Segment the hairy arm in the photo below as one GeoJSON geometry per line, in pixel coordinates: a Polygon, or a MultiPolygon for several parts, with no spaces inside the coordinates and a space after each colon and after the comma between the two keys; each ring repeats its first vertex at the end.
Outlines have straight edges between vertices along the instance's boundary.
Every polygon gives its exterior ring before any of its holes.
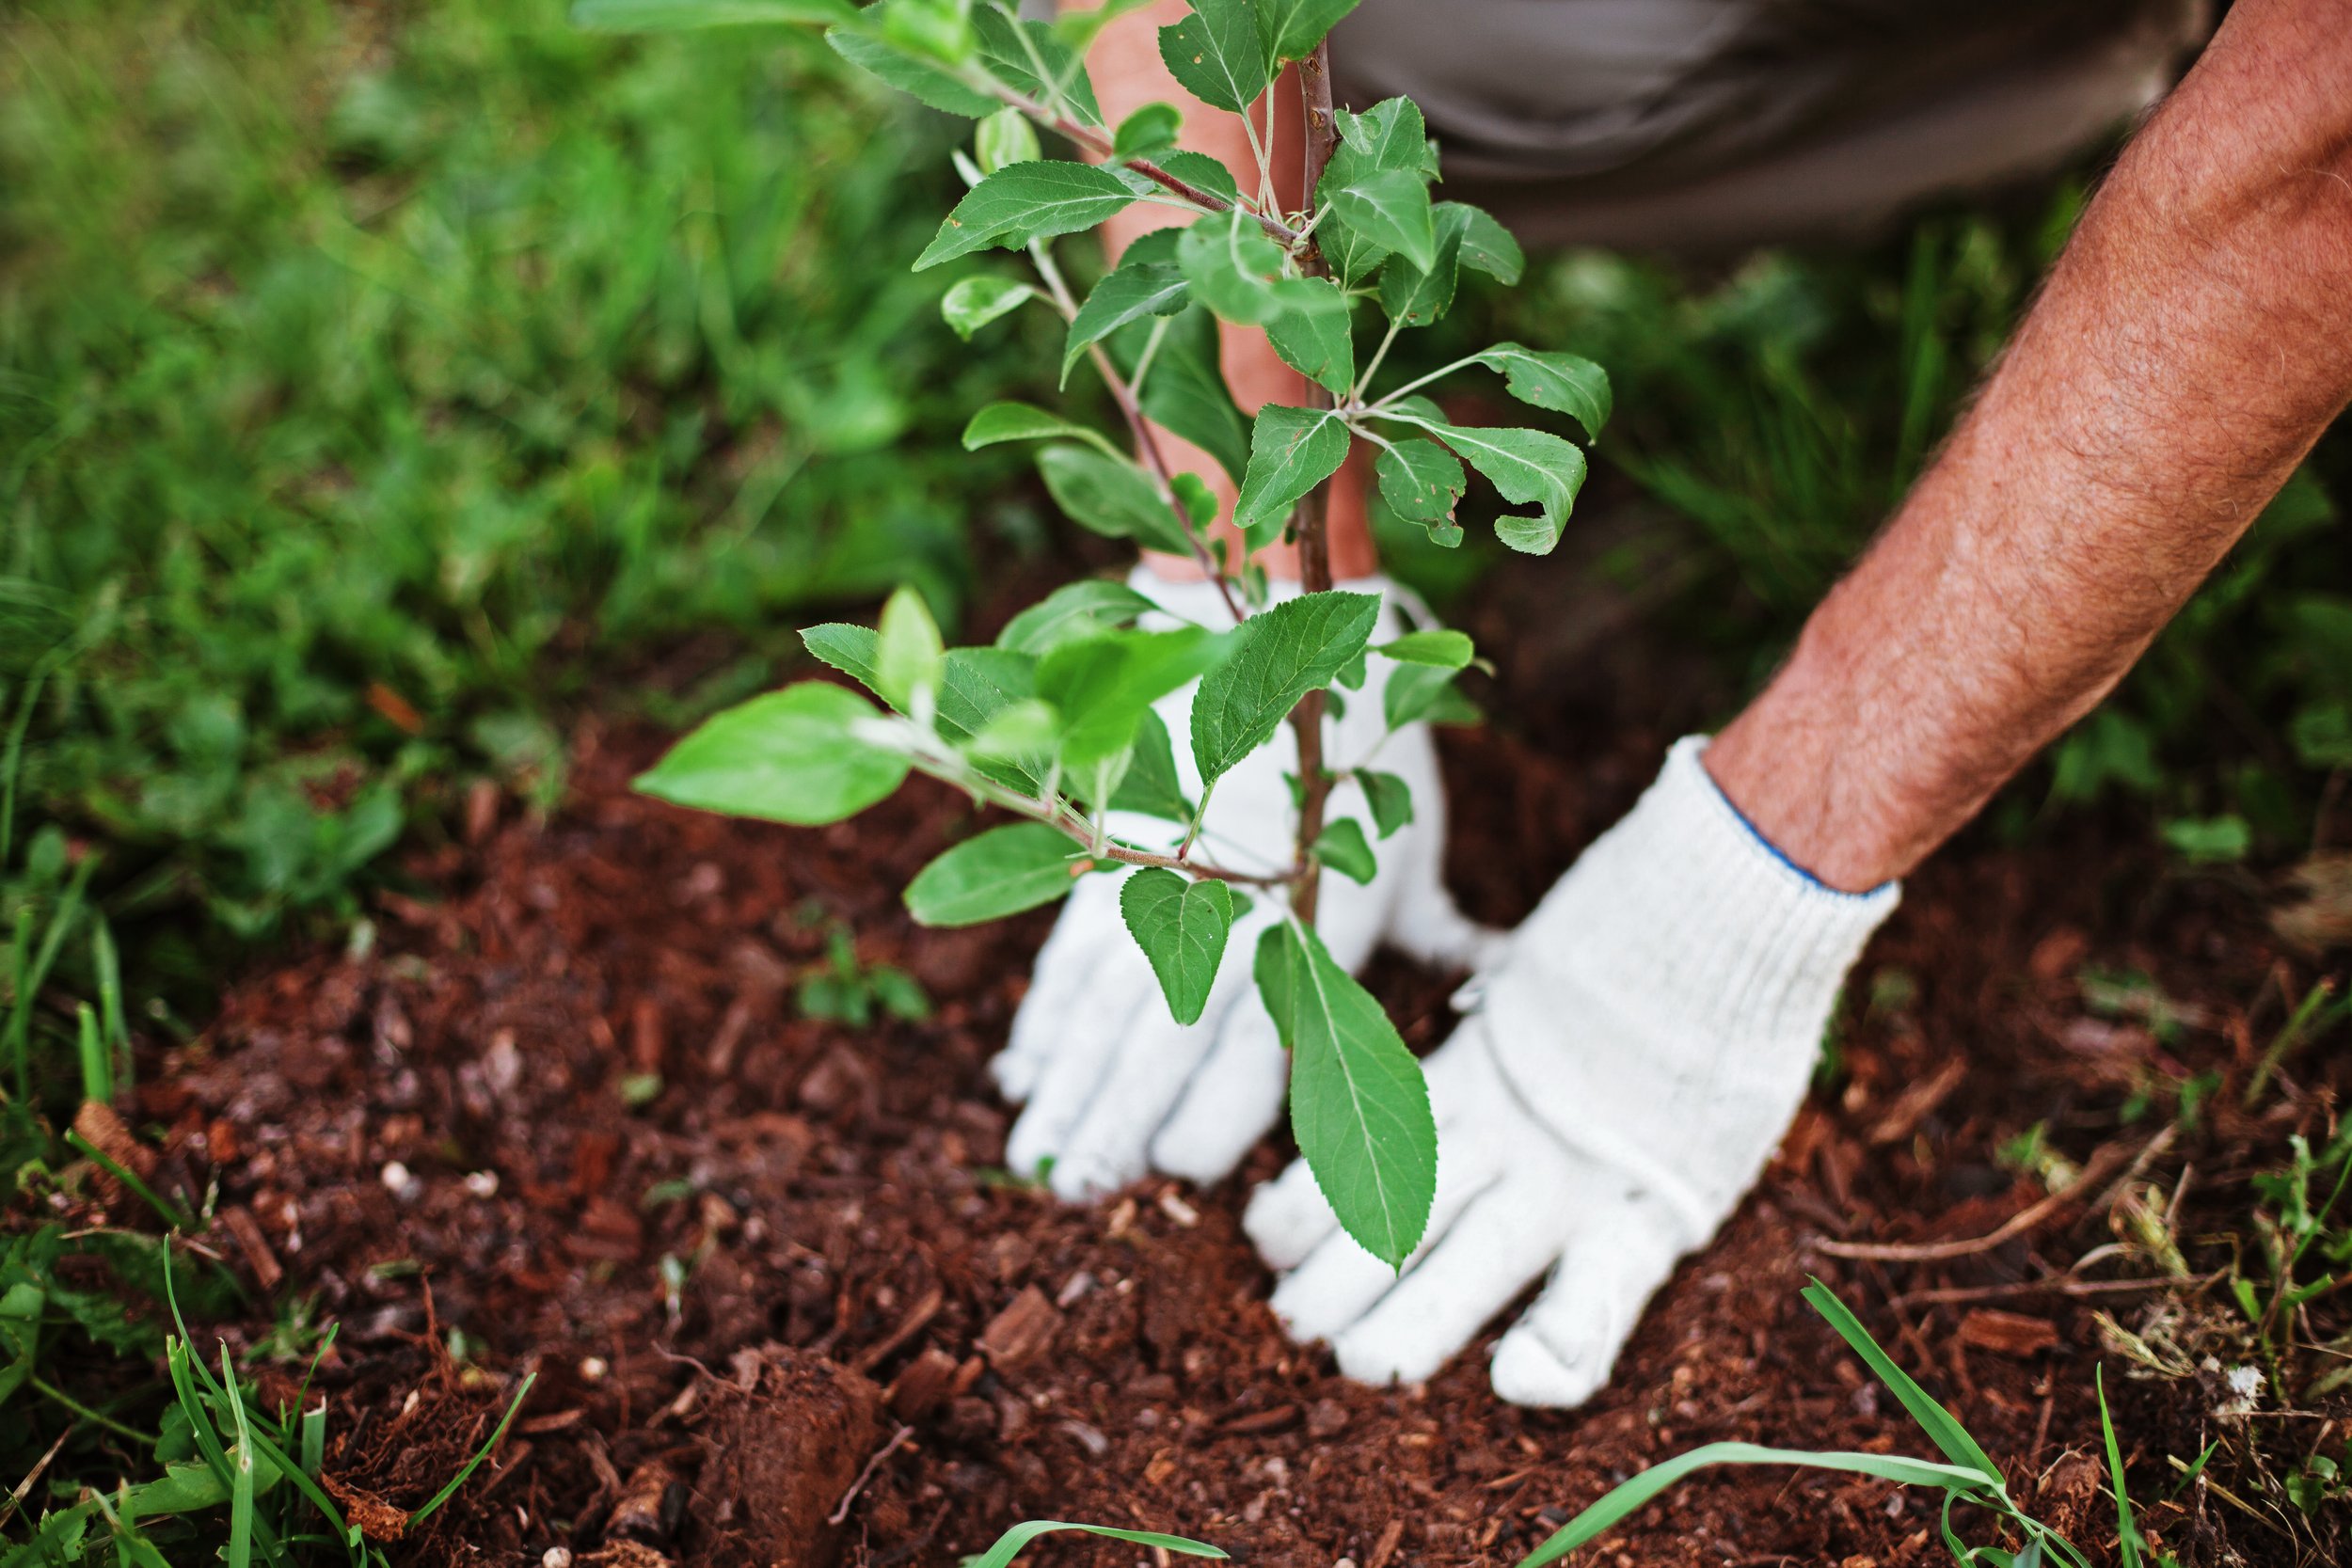
{"type": "Polygon", "coordinates": [[[1971,411],[1875,546],[1812,615],[1788,665],[1705,755],[1708,772],[1768,838],[1831,885],[1859,891],[1906,872],[1965,822],[2033,753],[2103,698],[2258,515],[2352,393],[2352,0],[2240,0],[2200,61],[2122,156],[1971,411]]]}

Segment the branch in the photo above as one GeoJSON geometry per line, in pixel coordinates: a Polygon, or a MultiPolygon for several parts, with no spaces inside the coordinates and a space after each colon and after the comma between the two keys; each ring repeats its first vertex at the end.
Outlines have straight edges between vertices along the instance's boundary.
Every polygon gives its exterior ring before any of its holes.
{"type": "MultiPolygon", "coordinates": [[[[1327,692],[1319,689],[1306,693],[1290,715],[1297,744],[1301,801],[1295,855],[1301,867],[1312,867],[1311,851],[1322,832],[1331,780],[1323,763],[1323,734],[1327,692]]],[[[1327,44],[1318,44],[1311,56],[1297,63],[1305,109],[1304,198],[1310,205],[1337,141],[1327,44]]],[[[1332,585],[1328,550],[1327,519],[1331,481],[1327,476],[1303,499],[1295,515],[1296,541],[1302,590],[1308,594],[1327,591],[1332,585]]],[[[1312,869],[1296,883],[1292,899],[1293,911],[1301,923],[1313,925],[1321,875],[1312,869]]],[[[1328,275],[1318,244],[1308,238],[1301,269],[1309,276],[1328,275]]],[[[1311,384],[1311,406],[1332,408],[1332,395],[1318,384],[1311,384]]]]}
{"type": "MultiPolygon", "coordinates": [[[[1104,160],[1123,165],[1200,209],[1216,214],[1240,207],[1259,223],[1263,230],[1289,249],[1297,245],[1306,235],[1277,217],[1248,209],[1246,205],[1223,198],[1182,179],[1144,158],[1119,158],[1111,141],[1098,133],[1051,110],[993,81],[988,87],[999,100],[1025,114],[1041,125],[1104,160]]],[[[1328,89],[1327,74],[1325,91],[1327,122],[1328,118],[1328,89]]]]}

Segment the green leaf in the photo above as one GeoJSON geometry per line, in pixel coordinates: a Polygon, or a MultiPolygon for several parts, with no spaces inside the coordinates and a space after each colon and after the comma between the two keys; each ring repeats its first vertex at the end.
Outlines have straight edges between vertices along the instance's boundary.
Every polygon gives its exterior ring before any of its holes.
{"type": "Polygon", "coordinates": [[[1190,879],[1166,868],[1137,870],[1120,890],[1122,917],[1150,962],[1176,1022],[1189,1026],[1200,1020],[1225,952],[1234,917],[1232,894],[1222,881],[1209,879],[1190,879]]]}
{"type": "Polygon", "coordinates": [[[1202,217],[1182,231],[1177,249],[1179,262],[1200,299],[1220,317],[1245,325],[1263,325],[1286,309],[1318,308],[1321,300],[1310,291],[1288,290],[1287,285],[1304,280],[1286,277],[1284,252],[1248,214],[1235,207],[1220,214],[1202,217]]]}
{"type": "Polygon", "coordinates": [[[1042,151],[1033,125],[1021,111],[1008,106],[981,119],[975,136],[975,159],[984,173],[993,173],[1010,165],[1040,160],[1042,151]]]}
{"type": "Polygon", "coordinates": [[[1025,282],[977,275],[958,280],[944,295],[941,306],[942,317],[962,341],[969,341],[978,328],[1003,316],[1036,295],[1037,290],[1025,282]]]}
{"type": "Polygon", "coordinates": [[[1542,1568],[1599,1536],[1662,1492],[1697,1470],[1715,1465],[1770,1465],[1819,1469],[1865,1475],[1903,1484],[1926,1486],[1968,1496],[1984,1490],[1982,1478],[1960,1467],[1898,1456],[1837,1451],[1820,1452],[1776,1449],[1740,1442],[1720,1442],[1701,1446],[1648,1468],[1614,1488],[1568,1522],[1517,1564],[1517,1568],[1542,1568]]]}
{"type": "Polygon", "coordinates": [[[972,7],[971,22],[980,54],[997,78],[1029,97],[1052,107],[1058,87],[1059,104],[1076,121],[1090,128],[1102,127],[1102,115],[1089,80],[1077,54],[1060,40],[1048,23],[1034,20],[1018,22],[990,3],[972,7]],[[1046,74],[1040,76],[1034,68],[1041,60],[1046,74]]]}
{"type": "Polygon", "coordinates": [[[1270,81],[1269,66],[1250,0],[1195,0],[1193,12],[1176,24],[1158,30],[1160,55],[1170,72],[1184,88],[1206,104],[1235,113],[1243,112],[1263,93],[1270,81]]]}
{"type": "Polygon", "coordinates": [[[1342,816],[1328,822],[1315,843],[1312,852],[1319,863],[1362,885],[1370,885],[1377,873],[1376,856],[1365,837],[1361,824],[1354,818],[1342,816]]]}
{"type": "Polygon", "coordinates": [[[1060,733],[1060,717],[1051,705],[1032,697],[1009,703],[974,732],[966,749],[974,759],[985,762],[1010,763],[1035,771],[1049,768],[1060,733]]]}
{"type": "Polygon", "coordinates": [[[1065,895],[1093,863],[1081,858],[1069,836],[1041,823],[1020,823],[993,829],[955,846],[924,867],[905,889],[904,903],[916,922],[926,927],[958,927],[999,918],[1051,902],[1065,895]]]}
{"type": "Polygon", "coordinates": [[[929,690],[934,712],[945,649],[939,630],[921,596],[910,587],[901,586],[890,595],[882,611],[875,653],[875,689],[895,708],[909,712],[919,706],[913,699],[917,690],[929,690]]]}
{"type": "Polygon", "coordinates": [[[809,826],[840,820],[887,797],[907,775],[908,757],[853,734],[859,721],[875,717],[873,708],[854,693],[827,682],[809,681],[767,693],[711,717],[671,749],[653,768],[633,781],[637,790],[685,807],[809,826]]]}
{"type": "Polygon", "coordinates": [[[966,451],[1016,440],[1074,438],[1087,442],[1106,456],[1123,462],[1123,456],[1102,434],[1076,424],[1053,412],[1016,401],[1003,401],[985,405],[971,418],[962,434],[961,442],[966,451]]]}
{"type": "Polygon", "coordinates": [[[1182,114],[1173,104],[1158,102],[1143,104],[1121,120],[1114,135],[1113,154],[1118,159],[1155,158],[1157,154],[1173,149],[1182,126],[1182,114]]]}
{"type": "Polygon", "coordinates": [[[1605,370],[1591,361],[1570,354],[1535,351],[1506,341],[1470,357],[1504,374],[1509,392],[1525,403],[1571,416],[1582,425],[1588,436],[1596,436],[1612,411],[1612,394],[1605,370]]]}
{"type": "Polygon", "coordinates": [[[1258,0],[1258,25],[1263,44],[1270,59],[1277,62],[1305,59],[1328,34],[1333,26],[1358,5],[1360,0],[1258,0]]]}
{"type": "Polygon", "coordinates": [[[914,264],[917,272],[961,255],[993,245],[1017,246],[1032,240],[1089,229],[1124,209],[1136,198],[1132,190],[1113,173],[1097,166],[1060,160],[1016,163],[989,175],[959,200],[934,239],[914,264]]]}
{"type": "Polygon", "coordinates": [[[1303,496],[1341,467],[1347,454],[1349,439],[1345,423],[1330,410],[1308,410],[1269,404],[1261,409],[1253,425],[1249,460],[1233,513],[1236,525],[1246,531],[1263,523],[1279,523],[1303,496]]]}
{"type": "Polygon", "coordinates": [[[1239,200],[1238,185],[1231,169],[1219,160],[1208,154],[1187,150],[1175,150],[1149,159],[1161,170],[1184,182],[1197,189],[1215,195],[1229,202],[1239,200]]]}
{"type": "Polygon", "coordinates": [[[1461,462],[1435,441],[1416,436],[1397,441],[1381,448],[1375,458],[1375,473],[1384,500],[1404,519],[1425,524],[1450,522],[1468,481],[1461,462]]]}
{"type": "Polygon", "coordinates": [[[1468,666],[1475,657],[1474,643],[1467,634],[1449,628],[1431,628],[1407,633],[1387,642],[1371,646],[1370,651],[1397,661],[1458,670],[1468,666]]]}
{"type": "Polygon", "coordinates": [[[1349,1234],[1381,1260],[1400,1269],[1424,1233],[1437,1182],[1437,1132],[1423,1073],[1377,1002],[1333,959],[1315,932],[1286,921],[1268,928],[1259,942],[1253,973],[1282,1042],[1292,1054],[1291,1116],[1296,1142],[1332,1212],[1349,1234]]]}
{"type": "Polygon", "coordinates": [[[693,29],[747,24],[838,24],[853,21],[858,12],[847,0],[575,0],[569,16],[574,25],[592,31],[638,32],[693,29]]]}
{"type": "Polygon", "coordinates": [[[931,65],[913,57],[871,36],[844,27],[834,27],[825,34],[826,43],[844,58],[928,106],[976,119],[982,119],[1001,108],[1001,103],[931,65]]]}
{"type": "Polygon", "coordinates": [[[1302,595],[1273,606],[1242,623],[1232,656],[1203,678],[1192,710],[1191,744],[1200,780],[1210,784],[1271,737],[1301,695],[1327,686],[1364,648],[1379,614],[1378,595],[1332,591],[1302,595]]]}
{"type": "Polygon", "coordinates": [[[2005,1484],[2001,1471],[1955,1418],[1895,1364],[1846,1306],[1816,1278],[1800,1293],[1864,1361],[1904,1406],[1936,1447],[1951,1464],[1972,1473],[1985,1484],[1995,1487],[2005,1484]]]}
{"type": "Polygon", "coordinates": [[[1460,257],[1461,263],[1482,272],[1507,287],[1518,283],[1524,265],[1523,254],[1514,236],[1497,219],[1482,209],[1463,203],[1444,203],[1437,210],[1441,214],[1448,209],[1457,209],[1463,214],[1464,234],[1460,257]]]}
{"type": "Polygon", "coordinates": [[[1007,1530],[985,1553],[966,1560],[962,1568],[1008,1568],[1023,1548],[1040,1536],[1053,1531],[1078,1531],[1202,1558],[1223,1559],[1228,1555],[1219,1548],[1182,1537],[1155,1532],[1052,1520],[1034,1520],[1019,1524],[1007,1530]]]}
{"type": "Polygon", "coordinates": [[[1060,642],[1132,625],[1141,615],[1157,608],[1152,599],[1122,582],[1101,578],[1086,578],[1063,586],[1014,616],[997,635],[995,646],[1041,657],[1060,642]]]}
{"type": "Polygon", "coordinates": [[[1360,112],[1335,110],[1334,126],[1341,141],[1332,157],[1343,184],[1369,167],[1414,172],[1433,180],[1439,172],[1436,154],[1430,143],[1422,111],[1411,99],[1400,96],[1382,101],[1360,112]]]}
{"type": "Polygon", "coordinates": [[[1425,271],[1435,265],[1437,239],[1428,188],[1418,173],[1397,168],[1371,168],[1335,188],[1327,179],[1323,185],[1335,215],[1352,229],[1384,247],[1408,259],[1416,268],[1425,271]]]}
{"type": "Polygon", "coordinates": [[[1564,437],[1534,429],[1457,426],[1406,413],[1402,418],[1438,436],[1452,450],[1488,479],[1509,502],[1538,507],[1534,516],[1505,515],[1496,520],[1496,534],[1506,545],[1524,553],[1545,554],[1557,545],[1576,495],[1585,478],[1586,461],[1581,451],[1564,437]]]}
{"type": "Polygon", "coordinates": [[[1039,660],[1035,694],[1055,705],[1063,718],[1062,757],[1067,767],[1083,768],[1116,755],[1131,746],[1143,715],[1153,702],[1208,672],[1234,651],[1232,641],[1193,625],[1159,632],[1120,631],[1061,643],[1039,660]]]}
{"type": "Polygon", "coordinates": [[[1169,262],[1128,261],[1104,276],[1092,290],[1069,325],[1061,373],[1065,385],[1069,372],[1087,348],[1131,321],[1175,314],[1189,303],[1190,287],[1179,266],[1169,262]]]}
{"type": "Polygon", "coordinates": [[[1215,320],[1205,309],[1196,306],[1173,318],[1138,396],[1143,412],[1155,422],[1208,452],[1238,484],[1247,467],[1248,429],[1222,376],[1215,320]]]}
{"type": "MultiPolygon", "coordinates": [[[[937,728],[949,740],[967,744],[1009,706],[1034,696],[1035,660],[1025,654],[1001,648],[957,648],[947,650],[943,658],[937,698],[937,728]]],[[[804,629],[801,638],[813,656],[851,676],[881,696],[877,633],[871,628],[847,624],[830,624],[804,629]]],[[[991,774],[1034,794],[1039,785],[1025,771],[1001,768],[991,774]]]]}
{"type": "Polygon", "coordinates": [[[1271,344],[1285,362],[1335,394],[1345,394],[1353,381],[1355,371],[1351,325],[1345,298],[1335,283],[1324,278],[1301,279],[1311,291],[1327,292],[1329,299],[1311,309],[1285,309],[1264,326],[1271,344]]]}
{"type": "Polygon", "coordinates": [[[1184,794],[1176,768],[1169,732],[1156,711],[1146,709],[1137,724],[1130,768],[1109,803],[1112,810],[1128,811],[1188,825],[1196,813],[1193,804],[1184,794]]]}
{"type": "Polygon", "coordinates": [[[1387,727],[1392,730],[1422,719],[1435,723],[1474,721],[1477,715],[1454,687],[1456,672],[1430,665],[1406,664],[1392,672],[1382,691],[1383,712],[1387,727]]]}
{"type": "Polygon", "coordinates": [[[1425,326],[1443,317],[1454,295],[1460,252],[1468,222],[1459,210],[1437,212],[1433,217],[1435,235],[1433,261],[1426,268],[1416,265],[1409,257],[1392,253],[1382,266],[1379,280],[1379,300],[1390,320],[1402,325],[1425,326]]]}
{"type": "Polygon", "coordinates": [[[1168,505],[1141,468],[1129,460],[1077,446],[1052,445],[1040,451],[1037,467],[1057,505],[1080,525],[1108,537],[1136,538],[1153,548],[1183,554],[1190,548],[1168,505]]]}
{"type": "Polygon", "coordinates": [[[1392,773],[1359,768],[1352,774],[1363,790],[1379,838],[1384,840],[1415,819],[1410,786],[1400,777],[1392,773]]]}
{"type": "Polygon", "coordinates": [[[1052,26],[1057,36],[1074,53],[1083,54],[1109,22],[1152,4],[1155,0],[1104,0],[1100,6],[1083,8],[1073,7],[1060,7],[1052,26]]]}

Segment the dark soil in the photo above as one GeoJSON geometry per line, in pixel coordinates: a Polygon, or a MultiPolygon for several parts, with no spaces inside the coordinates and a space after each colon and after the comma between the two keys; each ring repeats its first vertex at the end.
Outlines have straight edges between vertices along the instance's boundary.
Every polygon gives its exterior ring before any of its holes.
{"type": "MultiPolygon", "coordinates": [[[[2137,831],[1963,843],[1919,874],[1851,989],[1835,1072],[1749,1203],[1658,1298],[1605,1393],[1573,1415],[1506,1408],[1486,1388],[1484,1341],[1423,1388],[1361,1388],[1281,1336],[1263,1305],[1269,1281],[1236,1225],[1248,1186],[1283,1163],[1274,1143],[1213,1192],[1156,1181],[1092,1210],[1065,1209],[998,1170],[1009,1117],[985,1080],[1052,912],[963,932],[914,929],[896,896],[911,872],[974,824],[965,801],[920,782],[850,824],[798,832],[680,813],[628,792],[661,736],[583,728],[575,737],[573,798],[550,822],[478,810],[473,842],[417,855],[414,896],[383,898],[370,952],[320,952],[234,985],[215,1025],[147,1072],[137,1108],[230,1212],[225,1256],[343,1323],[326,1368],[334,1485],[386,1537],[485,1438],[526,1370],[539,1378],[502,1448],[447,1509],[391,1550],[403,1562],[537,1562],[551,1546],[603,1562],[942,1564],[1036,1515],[1182,1531],[1265,1564],[1507,1564],[1618,1479],[1708,1439],[1926,1454],[1925,1439],[1797,1297],[1809,1273],[1827,1280],[2006,1465],[2016,1496],[2111,1560],[2116,1521],[2097,1467],[2092,1365],[2103,1356],[2150,1528],[2187,1562],[2319,1560],[2343,1523],[2230,1507],[2201,1482],[2163,1506],[2180,1460],[2228,1438],[2211,1474],[2305,1450],[2321,1421],[2218,1422],[2212,1375],[2153,1377],[2104,1345],[2097,1313],[2143,1328],[2168,1295],[2108,1286],[2151,1267],[2109,1226],[2195,1166],[2183,1229],[2244,1224],[2248,1173],[2280,1157],[2289,1131],[2324,1133],[2333,1094],[2298,1062],[2261,1119],[2234,1109],[2249,1063],[2319,970],[2285,955],[2249,879],[2170,875],[2137,831]],[[853,929],[860,959],[913,973],[935,1004],[930,1021],[853,1027],[802,1016],[795,986],[823,963],[832,922],[853,929]],[[1983,1239],[2045,1195],[1994,1153],[2032,1126],[2097,1179],[1997,1243],[1927,1261],[1851,1257],[1853,1245],[1983,1239]],[[2179,1021],[2094,1013],[2076,976],[2087,968],[2157,975],[2179,1021]],[[2228,1075],[2198,1125],[2130,1166],[2173,1114],[2169,1085],[2211,1068],[2228,1075]]],[[[1454,880],[1475,913],[1513,919],[1646,782],[1686,701],[1649,701],[1646,725],[1608,710],[1608,659],[1597,653],[1578,707],[1536,699],[1512,728],[1450,737],[1454,880]]],[[[1725,1471],[1668,1495],[1589,1554],[1613,1563],[1899,1564],[1943,1560],[1931,1501],[1873,1481],[1725,1471]]],[[[1417,1050],[1444,1038],[1450,977],[1384,958],[1374,980],[1417,1050]]],[[[2162,1323],[2200,1360],[2223,1298],[2210,1291],[2162,1323]]],[[[1146,1548],[1045,1543],[1039,1560],[1139,1562],[1146,1548]]],[[[1470,624],[1540,624],[1491,602],[1470,624]]],[[[251,1340],[265,1316],[218,1328],[251,1340]]]]}

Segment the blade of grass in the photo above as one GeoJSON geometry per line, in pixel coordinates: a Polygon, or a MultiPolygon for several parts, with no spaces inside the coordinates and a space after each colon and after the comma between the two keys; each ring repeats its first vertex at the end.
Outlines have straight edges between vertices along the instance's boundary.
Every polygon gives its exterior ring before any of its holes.
{"type": "Polygon", "coordinates": [[[1905,1406],[1938,1449],[1956,1465],[1976,1470],[1991,1487],[1999,1488],[2006,1483],[2001,1472],[1956,1418],[1890,1359],[1848,1307],[1817,1278],[1801,1294],[1826,1320],[1905,1406]]]}
{"type": "Polygon", "coordinates": [[[77,1044],[85,1099],[106,1103],[112,1103],[115,1090],[111,1050],[103,1038],[95,1010],[86,1002],[77,1005],[77,1044]]]}
{"type": "Polygon", "coordinates": [[[1697,1470],[1715,1465],[1780,1465],[1863,1474],[1905,1484],[1937,1487],[1954,1497],[1992,1489],[1982,1474],[1971,1467],[1903,1457],[1851,1452],[1818,1452],[1778,1449],[1740,1442],[1720,1442],[1703,1446],[1662,1462],[1620,1484],[1576,1516],[1518,1562],[1516,1568],[1542,1568],[1606,1531],[1669,1487],[1697,1470]]]}
{"type": "Polygon", "coordinates": [[[1056,1520],[1031,1520],[1013,1525],[981,1555],[964,1560],[963,1568],[1007,1568],[1028,1544],[1046,1533],[1060,1531],[1077,1531],[1149,1546],[1190,1556],[1222,1560],[1229,1555],[1222,1549],[1195,1540],[1164,1533],[1056,1520]]]}
{"type": "Polygon", "coordinates": [[[191,1231],[196,1228],[188,1215],[176,1205],[159,1196],[141,1179],[74,1131],[69,1129],[62,1140],[113,1176],[128,1189],[145,1201],[175,1230],[191,1231]]]}
{"type": "Polygon", "coordinates": [[[220,1349],[222,1374],[238,1439],[234,1455],[231,1481],[230,1537],[222,1556],[229,1568],[250,1568],[255,1520],[254,1437],[226,1343],[220,1349]]]}
{"type": "Polygon", "coordinates": [[[432,1498],[409,1517],[411,1526],[421,1523],[436,1512],[462,1486],[475,1469],[501,1442],[535,1381],[535,1371],[526,1376],[503,1417],[488,1439],[461,1470],[432,1498]]]}
{"type": "Polygon", "coordinates": [[[2119,1443],[2104,1391],[2104,1370],[2102,1366],[2094,1370],[2094,1382],[2097,1392],[2103,1436],[2110,1481],[2118,1511],[2121,1568],[2140,1568],[2139,1542],[2127,1492],[2119,1443]]]}
{"type": "Polygon", "coordinates": [[[2314,1016],[2335,990],[2332,977],[2323,977],[2312,988],[2264,1052],[2241,1099],[2241,1107],[2249,1110],[2255,1106],[2275,1073],[2286,1057],[2301,1041],[2314,1016]]]}

